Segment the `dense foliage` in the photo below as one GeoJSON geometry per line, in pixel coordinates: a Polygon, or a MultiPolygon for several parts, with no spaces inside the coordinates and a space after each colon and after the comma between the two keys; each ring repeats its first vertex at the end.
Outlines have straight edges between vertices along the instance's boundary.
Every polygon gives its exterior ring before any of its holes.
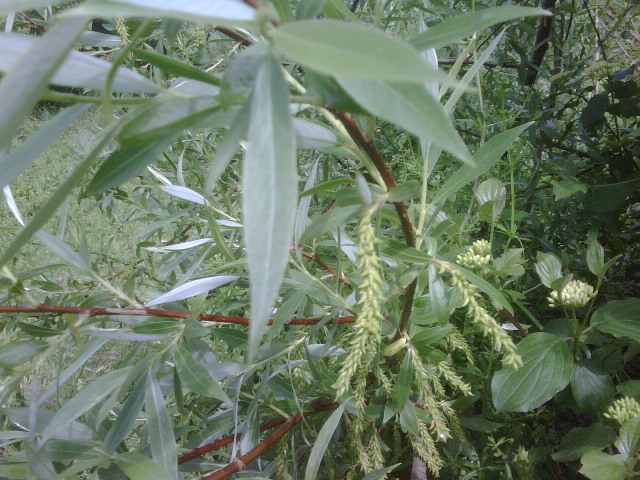
{"type": "Polygon", "coordinates": [[[0,43],[0,182],[7,204],[1,227],[0,276],[0,479],[79,478],[367,478],[584,478],[614,480],[639,476],[640,441],[640,255],[640,149],[637,6],[620,1],[585,3],[543,0],[539,8],[474,2],[290,0],[90,0],[84,1],[0,0],[6,27],[0,43]],[[78,131],[77,163],[59,154],[49,165],[38,163],[73,128],[78,131]],[[33,163],[52,191],[33,191],[33,163]]]}

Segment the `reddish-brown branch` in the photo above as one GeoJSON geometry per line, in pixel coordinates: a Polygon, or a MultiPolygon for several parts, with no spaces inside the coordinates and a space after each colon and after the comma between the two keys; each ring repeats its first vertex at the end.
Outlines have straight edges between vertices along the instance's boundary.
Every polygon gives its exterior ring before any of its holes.
{"type": "Polygon", "coordinates": [[[236,41],[242,45],[246,47],[251,46],[253,42],[239,33],[231,29],[223,27],[216,27],[215,30],[219,31],[228,37],[236,41]]]}
{"type": "MultiPolygon", "coordinates": [[[[335,278],[341,283],[348,287],[353,288],[351,284],[345,278],[341,276],[333,269],[314,255],[306,252],[302,252],[302,256],[311,260],[319,265],[331,274],[335,278]]],[[[296,249],[292,245],[291,250],[296,249]]]]}
{"type": "MultiPolygon", "coordinates": [[[[0,313],[40,313],[73,314],[95,316],[106,316],[113,315],[152,316],[168,318],[177,318],[184,319],[189,318],[193,315],[189,312],[169,310],[145,308],[131,309],[123,308],[101,307],[78,307],[45,305],[29,306],[6,306],[0,306],[0,313]]],[[[202,321],[232,324],[249,325],[252,319],[245,317],[238,317],[221,315],[201,314],[197,318],[202,321]]],[[[325,319],[312,316],[311,318],[291,318],[285,323],[288,325],[316,325],[325,319]]],[[[331,321],[341,324],[350,324],[356,321],[356,316],[340,316],[331,321]]],[[[272,320],[269,320],[268,324],[272,325],[272,320]]]]}
{"type": "Polygon", "coordinates": [[[330,403],[319,407],[312,412],[296,414],[285,421],[280,428],[274,432],[245,455],[234,459],[227,465],[209,474],[202,477],[203,480],[221,480],[225,479],[229,476],[242,470],[250,463],[260,456],[283,437],[307,416],[330,410],[334,410],[338,407],[338,403],[330,403]]]}

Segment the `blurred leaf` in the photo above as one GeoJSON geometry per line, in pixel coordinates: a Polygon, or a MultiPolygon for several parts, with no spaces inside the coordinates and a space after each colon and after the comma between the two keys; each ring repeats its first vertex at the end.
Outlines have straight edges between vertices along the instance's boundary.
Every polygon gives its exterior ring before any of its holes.
{"type": "Polygon", "coordinates": [[[201,293],[206,292],[231,282],[237,279],[237,276],[215,276],[192,281],[184,284],[160,296],[146,304],[147,307],[169,302],[180,300],[187,298],[192,297],[201,293]]]}
{"type": "Polygon", "coordinates": [[[46,343],[30,340],[18,340],[0,346],[0,368],[10,369],[23,364],[27,362],[34,357],[48,348],[46,343]]]}
{"type": "Polygon", "coordinates": [[[602,410],[613,401],[615,392],[611,377],[593,361],[581,360],[576,363],[571,380],[571,387],[574,399],[580,408],[591,412],[597,412],[602,410]]]}
{"type": "Polygon", "coordinates": [[[597,309],[593,314],[591,321],[591,325],[601,332],[608,333],[617,338],[627,337],[632,339],[636,342],[640,342],[640,299],[636,298],[631,298],[624,300],[614,300],[597,309]]]}
{"type": "MultiPolygon", "coordinates": [[[[30,49],[21,56],[19,60],[15,59],[11,62],[12,68],[4,77],[0,83],[0,97],[2,101],[2,109],[0,109],[0,151],[9,147],[17,129],[25,117],[36,103],[41,93],[47,86],[59,66],[64,60],[80,34],[85,29],[86,18],[64,19],[56,25],[46,34],[33,43],[30,49]]],[[[11,55],[10,51],[16,48],[9,44],[4,46],[9,49],[8,58],[0,46],[0,62],[7,62],[11,55]]]]}
{"type": "Polygon", "coordinates": [[[155,141],[161,140],[167,137],[174,138],[178,136],[186,129],[207,121],[210,117],[218,112],[219,106],[216,97],[205,97],[173,98],[159,98],[149,102],[143,107],[130,114],[131,119],[124,123],[118,137],[121,147],[139,147],[155,141]]]}
{"type": "MultiPolygon", "coordinates": [[[[81,52],[71,51],[48,83],[62,86],[100,90],[104,87],[106,78],[113,66],[110,62],[97,58],[81,52]]],[[[42,46],[39,37],[10,32],[0,33],[0,71],[7,72],[11,70],[24,55],[30,55],[33,50],[42,46]]],[[[138,73],[123,67],[119,67],[111,85],[111,92],[132,93],[146,93],[151,94],[156,93],[160,90],[157,85],[138,73]]]]}
{"type": "Polygon", "coordinates": [[[174,357],[176,364],[176,369],[183,385],[197,393],[206,397],[218,399],[223,402],[231,404],[232,402],[224,391],[218,384],[215,378],[212,377],[206,367],[195,360],[187,349],[182,346],[177,346],[174,352],[174,357]]]}
{"type": "Polygon", "coordinates": [[[197,23],[202,23],[220,26],[244,26],[248,23],[253,21],[256,10],[240,0],[191,0],[187,2],[180,0],[164,0],[160,3],[152,0],[94,0],[76,7],[65,14],[70,15],[81,15],[85,16],[111,18],[115,12],[122,17],[158,17],[176,19],[197,23]]]}
{"type": "Polygon", "coordinates": [[[0,0],[0,16],[4,16],[13,12],[25,11],[41,7],[58,5],[66,0],[0,0]]]}
{"type": "Polygon", "coordinates": [[[145,408],[147,415],[147,426],[149,443],[153,460],[163,467],[169,474],[170,478],[178,480],[177,459],[177,448],[172,425],[171,419],[167,410],[165,400],[159,386],[154,377],[152,369],[147,369],[147,375],[145,393],[145,408]]]}
{"type": "Polygon", "coordinates": [[[579,472],[591,480],[622,480],[625,476],[626,469],[624,463],[624,459],[622,455],[611,455],[598,451],[589,451],[581,458],[582,467],[579,472]]]}
{"type": "Polygon", "coordinates": [[[301,0],[298,5],[296,12],[296,20],[304,20],[311,19],[315,17],[322,11],[326,4],[328,0],[301,0]]]}
{"type": "Polygon", "coordinates": [[[500,6],[480,10],[475,12],[463,14],[447,19],[414,36],[409,40],[412,45],[419,50],[425,50],[429,48],[438,48],[464,39],[493,25],[524,17],[535,16],[552,16],[551,12],[537,8],[513,6],[500,6]]]}
{"type": "Polygon", "coordinates": [[[480,416],[475,417],[465,418],[464,417],[459,419],[460,424],[463,428],[475,431],[486,433],[494,431],[500,428],[505,424],[493,422],[487,419],[480,416]]]}
{"type": "Polygon", "coordinates": [[[616,437],[615,431],[611,427],[595,424],[587,428],[575,428],[569,431],[561,440],[557,452],[551,455],[556,462],[566,462],[578,460],[582,455],[591,450],[601,450],[612,443],[616,437]]]}
{"type": "Polygon", "coordinates": [[[336,429],[339,424],[345,409],[345,404],[342,404],[336,409],[326,421],[319,432],[311,451],[309,457],[305,473],[305,480],[312,480],[316,479],[320,464],[323,458],[336,429]]]}
{"type": "Polygon", "coordinates": [[[243,165],[242,179],[243,199],[243,219],[250,280],[251,322],[247,356],[249,361],[254,358],[277,296],[289,257],[289,248],[292,241],[297,199],[297,172],[295,138],[288,103],[289,92],[279,60],[270,54],[264,61],[259,71],[251,98],[251,110],[248,134],[248,144],[243,165]]]}
{"type": "Polygon", "coordinates": [[[504,367],[495,373],[492,382],[491,389],[494,404],[498,412],[509,412],[513,411],[526,412],[533,410],[549,400],[558,392],[565,388],[569,384],[574,366],[572,355],[566,343],[563,339],[547,333],[540,332],[531,334],[520,341],[517,346],[517,352],[522,358],[524,365],[516,370],[511,367],[504,367]]]}
{"type": "Polygon", "coordinates": [[[485,173],[500,160],[501,156],[510,148],[520,134],[530,126],[533,122],[530,122],[500,133],[494,136],[485,143],[472,157],[476,165],[472,167],[465,165],[460,168],[455,174],[440,187],[431,203],[439,203],[445,200],[466,185],[485,173]]]}
{"type": "Polygon", "coordinates": [[[443,108],[423,84],[413,85],[404,83],[398,84],[386,83],[378,79],[356,78],[345,77],[338,77],[338,81],[345,91],[363,107],[375,115],[399,125],[416,136],[422,141],[431,141],[449,151],[462,161],[470,165],[474,165],[469,151],[453,126],[449,118],[444,112],[443,108]]]}
{"type": "Polygon", "coordinates": [[[354,77],[421,84],[429,80],[444,80],[446,75],[430,65],[420,55],[416,50],[406,43],[381,31],[365,27],[361,25],[332,20],[310,20],[287,23],[274,30],[272,36],[275,45],[287,55],[304,66],[309,67],[319,72],[338,77],[354,77]]]}
{"type": "Polygon", "coordinates": [[[625,460],[627,460],[635,458],[640,448],[640,417],[635,417],[624,423],[621,428],[619,437],[614,443],[625,460]]]}
{"type": "Polygon", "coordinates": [[[537,252],[537,260],[535,267],[536,272],[544,285],[549,288],[553,288],[552,286],[553,282],[561,278],[562,278],[562,265],[559,260],[555,255],[542,252],[537,252]]]}
{"type": "Polygon", "coordinates": [[[160,465],[148,457],[137,453],[129,452],[115,456],[115,461],[127,476],[130,480],[147,480],[151,479],[158,480],[170,480],[176,478],[171,475],[160,465]]]}
{"type": "Polygon", "coordinates": [[[0,181],[0,190],[8,185],[29,167],[47,148],[50,144],[60,136],[62,132],[70,126],[82,113],[86,112],[89,107],[88,105],[76,105],[63,110],[46,122],[34,133],[29,136],[24,142],[11,152],[0,157],[0,170],[2,174],[0,181]]]}
{"type": "Polygon", "coordinates": [[[128,373],[131,371],[131,367],[126,367],[106,374],[96,379],[72,398],[65,402],[42,432],[41,441],[45,442],[65,429],[73,421],[91,409],[120,387],[127,377],[128,373]]]}

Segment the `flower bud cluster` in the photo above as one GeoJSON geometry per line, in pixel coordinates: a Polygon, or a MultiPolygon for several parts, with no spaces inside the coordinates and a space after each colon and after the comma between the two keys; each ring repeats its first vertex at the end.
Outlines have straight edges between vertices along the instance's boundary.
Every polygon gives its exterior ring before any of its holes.
{"type": "Polygon", "coordinates": [[[485,240],[477,240],[462,253],[459,254],[456,258],[456,262],[462,266],[471,269],[480,269],[489,264],[491,260],[491,246],[489,242],[485,240]]]}
{"type": "Polygon", "coordinates": [[[616,421],[621,425],[634,418],[640,416],[640,404],[634,398],[625,396],[614,401],[613,405],[608,408],[604,414],[604,417],[612,419],[616,421]]]}
{"type": "Polygon", "coordinates": [[[552,291],[550,295],[547,299],[550,307],[559,306],[563,306],[575,308],[586,305],[597,293],[590,285],[579,280],[572,280],[565,285],[560,292],[556,291],[552,291]]]}

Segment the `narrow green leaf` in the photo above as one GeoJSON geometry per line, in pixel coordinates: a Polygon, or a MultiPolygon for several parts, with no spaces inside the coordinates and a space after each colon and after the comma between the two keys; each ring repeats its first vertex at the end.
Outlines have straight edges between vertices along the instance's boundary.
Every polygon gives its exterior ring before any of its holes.
{"type": "Polygon", "coordinates": [[[358,214],[362,208],[359,204],[355,206],[341,207],[332,209],[324,214],[318,214],[311,218],[311,223],[304,231],[300,239],[300,243],[304,244],[317,237],[325,233],[335,230],[341,225],[352,219],[356,219],[358,214]]]}
{"type": "Polygon", "coordinates": [[[392,122],[402,127],[419,138],[423,142],[430,141],[449,151],[458,158],[469,165],[474,165],[471,154],[453,126],[449,117],[444,111],[442,106],[428,90],[423,83],[418,85],[386,83],[378,79],[338,77],[338,81],[345,91],[363,107],[372,113],[384,119],[392,122]]]}
{"type": "Polygon", "coordinates": [[[251,322],[247,356],[249,361],[254,358],[277,296],[289,256],[289,247],[292,240],[297,198],[297,173],[295,140],[288,102],[289,93],[279,60],[270,54],[265,59],[258,73],[250,101],[251,105],[248,140],[242,175],[244,229],[250,278],[251,322]]]}
{"type": "Polygon", "coordinates": [[[335,431],[342,417],[345,407],[344,403],[334,411],[324,424],[317,436],[309,457],[305,474],[305,480],[315,480],[323,457],[335,431]]]}
{"type": "Polygon", "coordinates": [[[611,334],[617,338],[627,337],[632,339],[637,342],[640,342],[640,299],[636,298],[610,301],[605,305],[596,310],[592,317],[591,324],[598,330],[602,332],[611,334]]]}
{"type": "Polygon", "coordinates": [[[84,274],[91,274],[91,266],[76,252],[66,243],[58,237],[44,230],[39,230],[36,235],[38,239],[42,242],[42,245],[48,249],[65,262],[69,264],[84,274]]]}
{"type": "Polygon", "coordinates": [[[112,153],[102,164],[87,187],[84,193],[85,196],[97,195],[111,188],[118,186],[133,176],[139,173],[147,166],[157,159],[172,142],[174,137],[166,138],[138,147],[126,148],[120,148],[112,153]]]}
{"type": "Polygon", "coordinates": [[[155,99],[137,111],[129,115],[131,119],[125,122],[118,136],[119,143],[124,147],[139,147],[168,137],[175,138],[185,129],[203,124],[219,111],[219,106],[217,98],[209,96],[203,97],[175,98],[159,98],[155,99]]]}
{"type": "Polygon", "coordinates": [[[70,126],[82,113],[86,112],[89,107],[88,105],[77,105],[63,110],[46,122],[34,133],[27,138],[23,143],[10,153],[0,157],[0,170],[2,174],[0,181],[0,190],[8,185],[30,166],[62,132],[70,126]]]}
{"type": "Polygon", "coordinates": [[[526,412],[533,410],[552,398],[556,393],[565,388],[570,381],[574,365],[572,356],[569,348],[564,340],[548,333],[539,332],[530,335],[521,340],[517,346],[517,352],[523,360],[523,366],[516,370],[511,367],[505,367],[495,373],[491,386],[494,405],[499,412],[509,412],[513,411],[526,412]]]}
{"type": "Polygon", "coordinates": [[[119,387],[126,378],[132,368],[124,368],[104,375],[95,380],[62,406],[42,433],[41,441],[44,442],[55,435],[61,430],[67,428],[69,423],[78,418],[103,400],[119,387]]]}
{"type": "Polygon", "coordinates": [[[104,439],[104,445],[107,453],[113,453],[119,444],[124,440],[134,427],[145,400],[144,391],[146,384],[145,378],[141,378],[136,381],[119,414],[115,419],[112,424],[104,439]]]}
{"type": "Polygon", "coordinates": [[[272,38],[274,42],[285,54],[301,64],[323,73],[340,77],[355,77],[420,84],[430,80],[444,80],[446,75],[429,64],[416,50],[406,43],[379,30],[372,29],[358,24],[331,20],[310,20],[288,23],[273,31],[272,38]]]}
{"type": "Polygon", "coordinates": [[[218,26],[246,26],[254,20],[257,10],[240,0],[191,0],[187,2],[180,0],[164,0],[160,2],[152,0],[96,0],[83,4],[66,13],[66,15],[78,15],[94,17],[112,18],[115,12],[122,17],[157,17],[175,19],[218,26]]]}
{"type": "Polygon", "coordinates": [[[186,387],[201,395],[219,400],[231,404],[232,402],[224,391],[218,384],[215,378],[212,377],[205,366],[194,360],[190,352],[184,346],[177,346],[174,352],[175,365],[182,384],[186,387]]]}
{"type": "Polygon", "coordinates": [[[117,464],[131,480],[147,480],[151,479],[158,480],[170,480],[174,478],[160,465],[148,457],[137,453],[129,452],[118,455],[114,460],[117,464]]]}
{"type": "Polygon", "coordinates": [[[448,300],[444,283],[439,274],[435,265],[431,264],[429,267],[429,296],[431,308],[437,322],[441,325],[447,324],[449,318],[450,312],[448,300]]]}
{"type": "Polygon", "coordinates": [[[622,455],[611,455],[598,451],[589,451],[581,458],[582,467],[579,472],[591,480],[622,480],[625,476],[626,469],[624,463],[624,459],[622,455]]]}
{"type": "Polygon", "coordinates": [[[635,457],[640,447],[640,417],[636,417],[630,420],[629,420],[623,424],[620,430],[620,435],[615,444],[619,451],[623,456],[625,460],[628,460],[635,457]]]}
{"type": "Polygon", "coordinates": [[[520,134],[530,126],[534,122],[530,122],[500,133],[494,136],[483,145],[473,156],[476,167],[462,166],[437,192],[432,203],[440,203],[486,172],[499,161],[501,157],[511,146],[520,134]]]}
{"type": "Polygon", "coordinates": [[[41,342],[30,340],[21,340],[5,344],[0,346],[0,368],[10,369],[25,363],[43,351],[47,349],[47,344],[41,342]]]}
{"type": "Polygon", "coordinates": [[[145,393],[145,408],[147,415],[147,422],[148,436],[153,460],[164,468],[171,479],[178,480],[177,459],[177,449],[171,419],[166,408],[165,400],[159,386],[154,377],[152,369],[147,370],[147,377],[145,393]]]}
{"type": "Polygon", "coordinates": [[[575,428],[569,431],[561,440],[557,452],[551,455],[554,461],[561,462],[566,462],[578,460],[587,452],[591,450],[601,450],[612,443],[616,437],[615,431],[611,428],[606,426],[595,424],[587,428],[575,428]]]}
{"type": "Polygon", "coordinates": [[[396,396],[396,404],[398,409],[403,408],[406,404],[412,391],[413,371],[413,363],[411,353],[407,350],[399,371],[397,381],[394,388],[396,396]]]}
{"type": "MultiPolygon", "coordinates": [[[[24,118],[37,102],[41,92],[45,89],[59,66],[66,57],[78,37],[85,27],[86,18],[75,18],[64,20],[55,25],[49,32],[32,45],[30,49],[21,56],[2,80],[0,84],[0,97],[2,101],[2,109],[0,109],[0,151],[9,147],[16,131],[24,118]]],[[[5,55],[0,51],[0,59],[5,55]]]]}
{"type": "Polygon", "coordinates": [[[150,63],[165,72],[173,75],[177,77],[183,77],[188,78],[213,85],[219,86],[221,82],[219,78],[193,65],[185,63],[172,57],[149,50],[135,49],[134,54],[136,58],[150,63]]]}
{"type": "Polygon", "coordinates": [[[419,349],[422,349],[435,343],[444,338],[449,332],[451,328],[450,323],[442,326],[425,328],[421,330],[411,337],[411,343],[419,349]]]}
{"type": "Polygon", "coordinates": [[[516,19],[531,16],[552,16],[551,12],[536,8],[511,6],[501,6],[482,10],[472,13],[464,14],[445,20],[423,32],[416,35],[410,39],[410,43],[420,51],[432,48],[438,48],[464,39],[490,26],[516,19]]]}
{"type": "MultiPolygon", "coordinates": [[[[104,88],[106,78],[114,66],[109,62],[78,51],[71,51],[65,59],[59,66],[49,83],[62,86],[100,90],[104,88]]],[[[15,33],[0,33],[0,71],[8,71],[25,55],[30,55],[33,49],[40,45],[38,38],[33,36],[15,33]]],[[[124,67],[118,67],[111,85],[111,92],[134,93],[143,93],[152,94],[160,91],[160,87],[145,77],[124,67]]]]}

